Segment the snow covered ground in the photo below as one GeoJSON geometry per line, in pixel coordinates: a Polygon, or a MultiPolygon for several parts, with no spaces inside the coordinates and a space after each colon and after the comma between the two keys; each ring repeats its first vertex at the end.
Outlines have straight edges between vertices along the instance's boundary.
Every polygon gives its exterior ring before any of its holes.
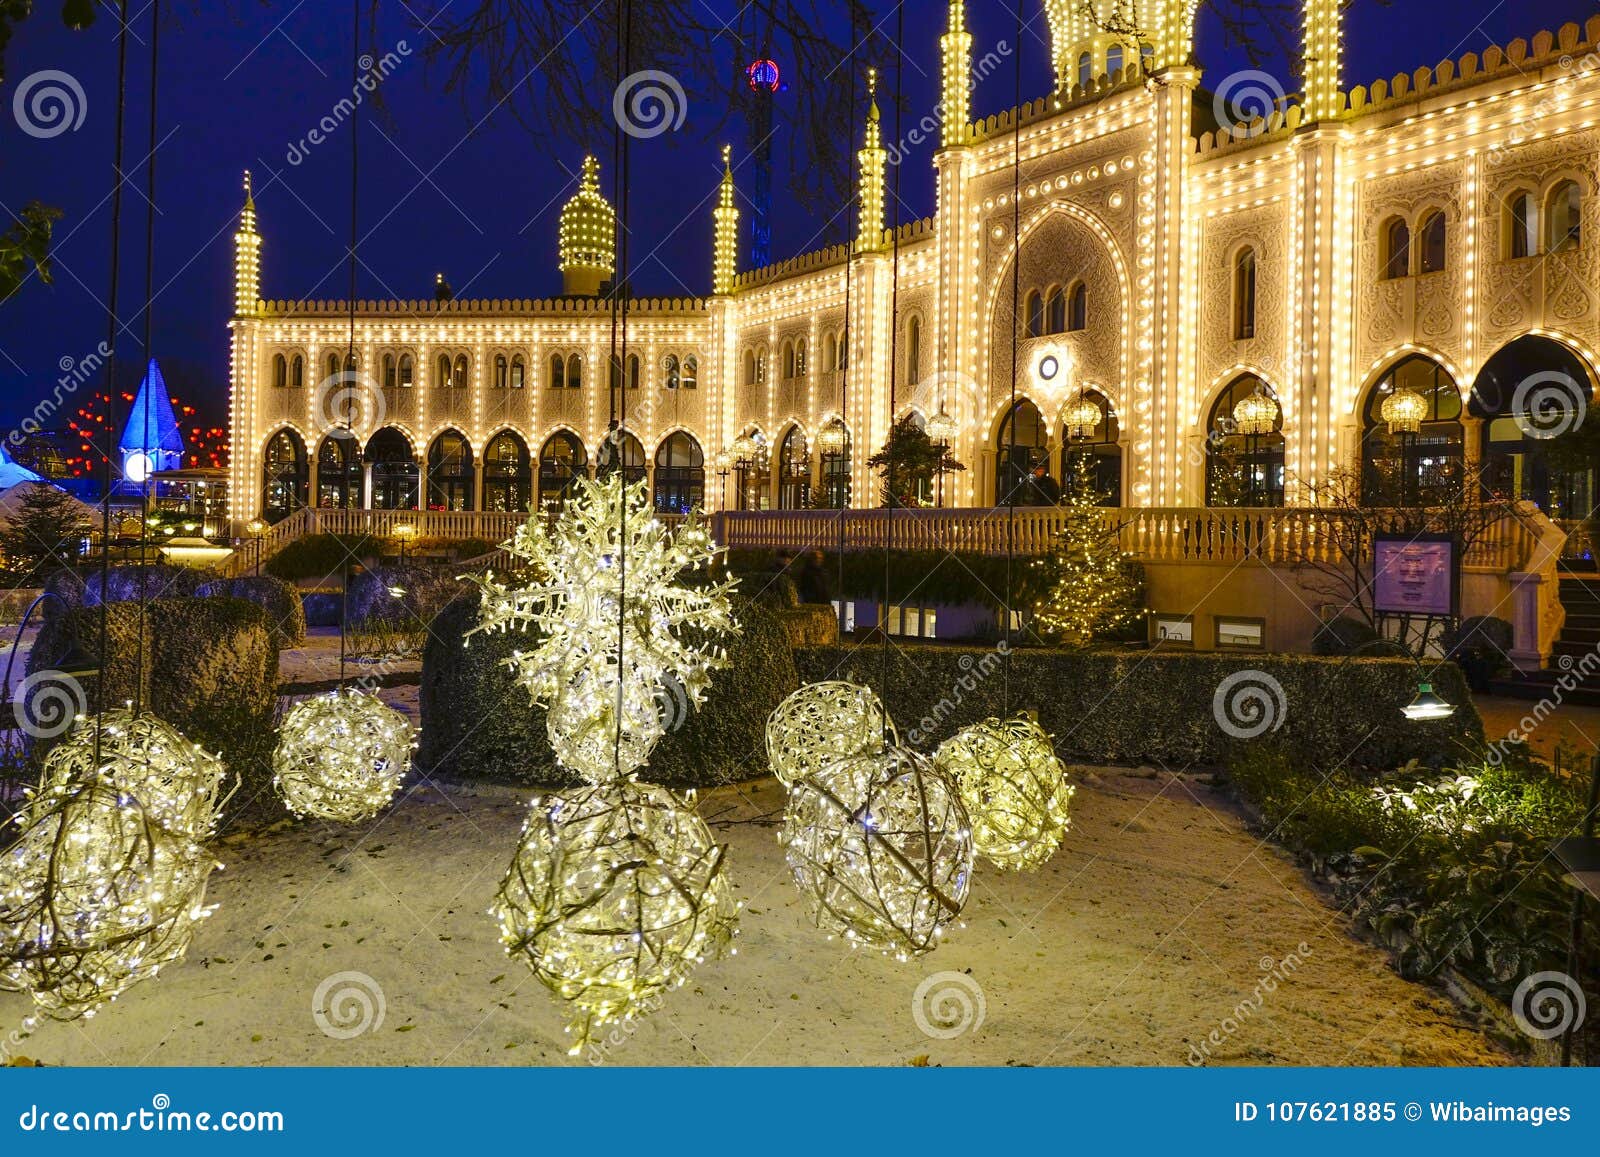
{"type": "MultiPolygon", "coordinates": [[[[414,785],[390,814],[355,830],[295,821],[224,842],[211,895],[221,910],[203,925],[188,960],[84,1023],[47,1024],[12,1050],[51,1064],[278,1065],[440,1065],[1184,1064],[1209,1053],[1209,1063],[1483,1065],[1510,1061],[1438,992],[1398,978],[1375,950],[1354,941],[1285,857],[1248,835],[1222,796],[1198,780],[1110,770],[1081,774],[1069,843],[1045,869],[1025,877],[980,870],[964,927],[931,956],[905,965],[844,949],[808,925],[770,826],[755,821],[781,808],[781,790],[771,781],[701,794],[699,806],[731,847],[731,870],[746,908],[737,956],[708,963],[653,1016],[629,1026],[591,1055],[568,1058],[562,1006],[500,949],[487,909],[517,842],[530,791],[414,785]],[[314,994],[355,985],[366,992],[375,1012],[358,1036],[328,1035],[313,1012],[314,994]],[[963,990],[971,1012],[964,1030],[941,1017],[937,993],[963,990]],[[914,996],[929,981],[919,1024],[914,996]]],[[[24,998],[0,993],[0,1041],[28,1011],[24,998]]]]}

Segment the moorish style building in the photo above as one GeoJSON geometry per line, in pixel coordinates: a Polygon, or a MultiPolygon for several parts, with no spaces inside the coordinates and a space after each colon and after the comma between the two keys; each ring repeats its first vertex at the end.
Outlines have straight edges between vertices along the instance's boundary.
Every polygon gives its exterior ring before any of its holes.
{"type": "Polygon", "coordinates": [[[1205,91],[1192,48],[1194,0],[1046,0],[1058,81],[1054,93],[997,116],[970,118],[973,48],[961,0],[952,0],[943,38],[936,215],[891,229],[885,223],[886,134],[875,103],[865,112],[855,242],[754,270],[736,270],[739,212],[731,167],[716,197],[709,297],[630,299],[624,366],[611,365],[615,222],[591,158],[560,225],[564,296],[542,300],[363,301],[356,304],[358,403],[335,413],[328,381],[344,372],[348,303],[260,299],[256,209],[247,197],[238,235],[233,338],[233,517],[280,517],[300,506],[515,511],[559,498],[575,473],[594,469],[618,392],[629,416],[617,444],[624,469],[651,481],[659,510],[877,505],[880,487],[864,463],[904,413],[931,424],[969,469],[944,482],[944,505],[987,507],[1037,463],[1061,478],[1064,447],[1093,452],[1102,486],[1126,509],[1294,505],[1336,471],[1397,479],[1408,503],[1458,471],[1482,469],[1502,491],[1533,499],[1554,517],[1592,507],[1592,470],[1548,466],[1524,413],[1553,386],[1593,397],[1600,337],[1600,17],[1357,87],[1342,84],[1338,0],[1306,0],[1303,90],[1240,116],[1230,91],[1268,78],[1238,74],[1205,91]]]}

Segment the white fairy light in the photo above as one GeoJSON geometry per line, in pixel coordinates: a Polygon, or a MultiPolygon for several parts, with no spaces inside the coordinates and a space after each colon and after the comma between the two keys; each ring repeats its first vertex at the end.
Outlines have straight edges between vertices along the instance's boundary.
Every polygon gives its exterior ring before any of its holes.
{"type": "Polygon", "coordinates": [[[766,746],[772,770],[780,781],[791,787],[809,776],[826,776],[828,769],[863,752],[880,749],[887,735],[890,743],[895,742],[894,726],[876,694],[868,687],[845,681],[825,681],[805,685],[785,698],[772,713],[766,725],[766,746]]]}
{"type": "Polygon", "coordinates": [[[300,701],[285,716],[273,758],[274,784],[294,815],[351,824],[377,816],[395,796],[407,771],[414,742],[414,729],[406,716],[364,691],[347,687],[300,701]]]}
{"type": "Polygon", "coordinates": [[[976,852],[1001,869],[1025,870],[1040,866],[1055,854],[1069,826],[1069,804],[1075,790],[1067,781],[1063,764],[1056,756],[1049,736],[1034,720],[1022,717],[1003,720],[992,718],[965,728],[941,745],[934,756],[934,766],[953,779],[971,819],[976,852]]]}

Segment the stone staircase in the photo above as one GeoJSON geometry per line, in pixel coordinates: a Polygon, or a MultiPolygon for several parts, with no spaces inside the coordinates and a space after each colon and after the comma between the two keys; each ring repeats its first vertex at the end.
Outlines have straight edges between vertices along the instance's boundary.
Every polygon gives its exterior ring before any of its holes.
{"type": "Polygon", "coordinates": [[[1550,665],[1542,671],[1493,680],[1491,687],[1493,693],[1528,700],[1552,698],[1557,694],[1557,681],[1564,678],[1574,685],[1558,688],[1562,703],[1600,706],[1600,575],[1593,570],[1570,570],[1564,567],[1560,571],[1559,594],[1566,618],[1553,648],[1550,665]]]}

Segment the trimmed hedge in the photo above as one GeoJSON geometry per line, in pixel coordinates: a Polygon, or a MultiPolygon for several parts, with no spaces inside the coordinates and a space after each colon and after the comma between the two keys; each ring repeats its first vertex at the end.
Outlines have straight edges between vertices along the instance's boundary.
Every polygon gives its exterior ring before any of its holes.
{"type": "Polygon", "coordinates": [[[229,597],[253,603],[263,609],[279,649],[297,647],[305,643],[307,624],[301,593],[283,580],[270,575],[262,575],[220,580],[203,584],[194,592],[197,598],[229,597]]]}
{"type": "MultiPolygon", "coordinates": [[[[1024,555],[1010,561],[1004,556],[945,551],[895,549],[888,559],[888,587],[897,603],[913,601],[927,605],[961,606],[975,604],[998,608],[1006,601],[1005,593],[1010,586],[1010,604],[1017,609],[1031,607],[1048,591],[1047,572],[1024,555]]],[[[882,602],[885,588],[885,553],[880,550],[845,551],[842,556],[837,551],[825,552],[825,567],[838,598],[882,602]]],[[[738,575],[771,577],[776,552],[768,550],[729,550],[727,566],[738,575]]]]}
{"type": "Polygon", "coordinates": [[[106,607],[106,657],[100,658],[100,608],[82,608],[54,618],[43,625],[29,658],[28,672],[52,668],[75,643],[89,657],[101,660],[102,673],[85,687],[91,711],[101,698],[113,705],[133,699],[140,684],[138,652],[143,650],[143,704],[195,742],[220,754],[242,783],[232,805],[237,810],[264,796],[271,800],[271,757],[278,678],[278,656],[265,610],[239,598],[157,599],[144,606],[142,639],[139,604],[117,603],[106,607]]]}
{"type": "MultiPolygon", "coordinates": [[[[1171,767],[1218,766],[1259,740],[1223,732],[1214,713],[1214,700],[1224,678],[1252,670],[1274,678],[1284,691],[1277,727],[1259,736],[1293,750],[1310,765],[1387,769],[1415,759],[1436,763],[1483,747],[1484,731],[1459,668],[1445,663],[1430,678],[1438,694],[1458,707],[1449,719],[1422,723],[1405,720],[1399,710],[1415,696],[1419,675],[1411,661],[1381,658],[1341,660],[1300,655],[1174,654],[1107,650],[1075,651],[1027,648],[1010,652],[1010,711],[1034,710],[1064,758],[1096,763],[1161,763],[1171,767]]],[[[797,650],[796,661],[803,683],[853,675],[882,694],[904,738],[918,748],[931,749],[962,727],[1005,711],[1005,660],[998,650],[896,643],[888,652],[888,688],[882,686],[883,653],[876,647],[824,647],[797,650]]],[[[1264,684],[1252,678],[1235,685],[1234,692],[1264,684]]]]}
{"type": "MultiPolygon", "coordinates": [[[[502,631],[462,638],[477,622],[478,596],[470,595],[453,601],[433,620],[424,650],[420,694],[422,730],[416,765],[428,773],[454,779],[474,779],[548,786],[573,786],[579,781],[556,763],[545,733],[545,711],[530,705],[525,691],[513,682],[504,662],[516,650],[536,646],[535,635],[502,631]]],[[[782,622],[768,609],[735,599],[735,615],[743,631],[726,645],[731,666],[715,672],[706,700],[660,742],[643,779],[679,787],[706,787],[755,778],[766,772],[764,731],[767,715],[798,686],[798,676],[782,622]]]]}
{"type": "Polygon", "coordinates": [[[384,540],[366,535],[339,535],[320,533],[304,536],[287,544],[262,565],[266,573],[290,582],[309,580],[325,581],[338,578],[348,566],[354,567],[362,558],[381,555],[384,540]]]}
{"type": "Polygon", "coordinates": [[[783,627],[790,647],[828,646],[837,644],[840,636],[838,611],[832,606],[803,604],[798,606],[777,609],[772,612],[783,627]]]}

